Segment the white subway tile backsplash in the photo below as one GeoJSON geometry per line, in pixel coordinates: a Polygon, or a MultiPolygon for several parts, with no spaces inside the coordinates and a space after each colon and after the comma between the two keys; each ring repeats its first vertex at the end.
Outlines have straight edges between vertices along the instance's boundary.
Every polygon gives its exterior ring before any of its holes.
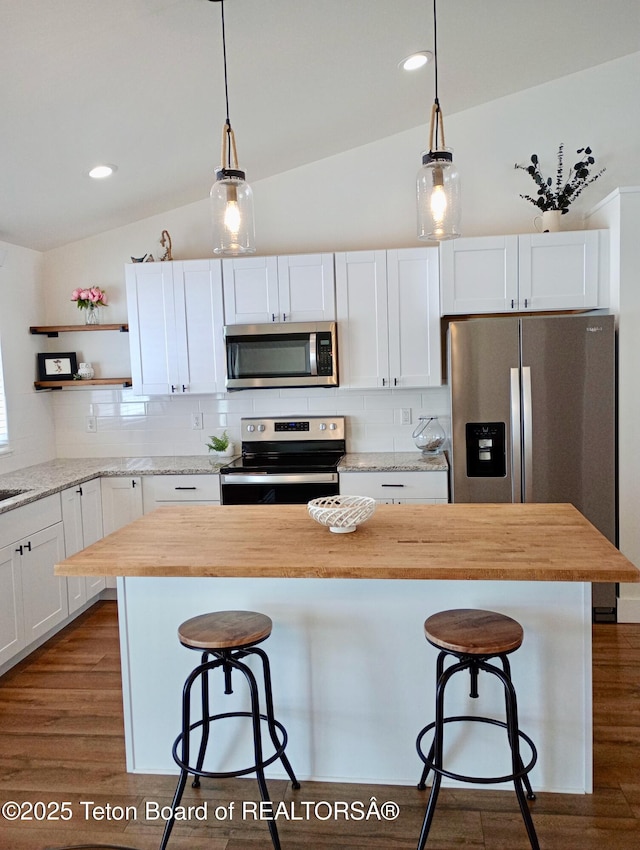
{"type": "Polygon", "coordinates": [[[79,392],[62,392],[56,395],[51,406],[57,441],[56,450],[59,457],[95,456],[100,457],[115,455],[127,457],[168,455],[207,454],[206,443],[210,435],[226,430],[234,442],[241,443],[240,419],[245,416],[342,415],[347,416],[347,446],[349,451],[410,451],[415,448],[411,435],[420,415],[438,415],[445,430],[450,433],[449,397],[447,387],[421,390],[375,390],[319,389],[261,390],[203,396],[175,396],[159,397],[135,396],[129,388],[79,392]],[[94,435],[86,432],[86,415],[97,415],[98,432],[94,435]],[[400,408],[411,408],[412,425],[400,425],[400,408]],[[193,412],[203,413],[203,429],[191,429],[193,412]]]}

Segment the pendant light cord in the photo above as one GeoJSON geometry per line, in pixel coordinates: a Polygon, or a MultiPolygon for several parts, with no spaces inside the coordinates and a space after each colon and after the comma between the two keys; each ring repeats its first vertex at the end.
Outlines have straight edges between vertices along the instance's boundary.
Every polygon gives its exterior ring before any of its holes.
{"type": "MultiPolygon", "coordinates": [[[[225,130],[228,140],[230,143],[231,127],[229,112],[228,78],[227,69],[226,36],[225,27],[224,4],[224,0],[221,0],[221,19],[222,31],[223,53],[224,75],[225,100],[226,106],[226,115],[225,130]]],[[[231,144],[227,144],[227,168],[231,168],[231,144]]]]}
{"type": "Polygon", "coordinates": [[[438,148],[438,137],[440,134],[441,144],[442,148],[446,147],[444,136],[444,121],[441,110],[438,93],[438,62],[437,39],[437,15],[436,8],[437,0],[433,0],[433,19],[434,41],[434,70],[435,96],[431,116],[430,139],[430,152],[438,148]]]}

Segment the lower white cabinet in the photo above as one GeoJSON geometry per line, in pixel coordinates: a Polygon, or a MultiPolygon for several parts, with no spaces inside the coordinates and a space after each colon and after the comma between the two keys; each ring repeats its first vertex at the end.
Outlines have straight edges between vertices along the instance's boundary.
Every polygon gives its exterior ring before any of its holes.
{"type": "Polygon", "coordinates": [[[19,561],[23,594],[25,645],[29,644],[63,621],[68,615],[68,604],[65,577],[54,576],[54,565],[64,559],[64,535],[62,521],[54,525],[37,532],[15,544],[15,556],[19,561]]]}
{"type": "Polygon", "coordinates": [[[0,666],[16,654],[25,646],[24,619],[20,562],[14,558],[14,545],[8,545],[0,548],[0,666]]]}
{"type": "MultiPolygon", "coordinates": [[[[102,538],[103,532],[101,486],[100,478],[96,479],[68,488],[60,493],[64,530],[65,550],[67,558],[102,538]]],[[[69,614],[73,613],[105,588],[106,582],[104,577],[86,576],[68,576],[67,583],[69,614]]]]}
{"type": "Polygon", "coordinates": [[[64,537],[59,495],[55,494],[0,515],[0,665],[9,660],[21,650],[62,622],[68,614],[66,579],[54,575],[54,565],[64,559],[64,537]]]}
{"type": "Polygon", "coordinates": [[[143,480],[143,498],[144,512],[147,513],[162,506],[187,504],[196,505],[203,505],[220,504],[220,481],[218,473],[206,474],[184,475],[181,474],[145,476],[143,480]]]}
{"type": "MultiPolygon", "coordinates": [[[[101,478],[101,487],[103,530],[105,536],[128,524],[143,515],[143,502],[141,478],[134,476],[101,478]]],[[[110,588],[116,588],[116,578],[108,578],[105,585],[110,588]]]]}
{"type": "Polygon", "coordinates": [[[371,497],[382,503],[391,504],[412,503],[435,504],[448,502],[448,473],[444,471],[404,471],[402,472],[347,472],[339,474],[341,495],[358,495],[371,497]]]}

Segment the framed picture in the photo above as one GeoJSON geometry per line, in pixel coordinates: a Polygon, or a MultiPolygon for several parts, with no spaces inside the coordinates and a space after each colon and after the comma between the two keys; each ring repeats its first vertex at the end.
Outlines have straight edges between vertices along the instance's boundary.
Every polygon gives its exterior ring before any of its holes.
{"type": "Polygon", "coordinates": [[[77,356],[75,352],[70,352],[66,353],[40,353],[37,355],[38,359],[38,381],[49,381],[72,380],[77,373],[78,368],[77,361],[77,356]]]}

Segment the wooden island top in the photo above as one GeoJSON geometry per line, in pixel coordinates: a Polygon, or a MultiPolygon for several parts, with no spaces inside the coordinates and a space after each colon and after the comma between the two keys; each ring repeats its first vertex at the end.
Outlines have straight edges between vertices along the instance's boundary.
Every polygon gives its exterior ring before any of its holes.
{"type": "Polygon", "coordinates": [[[55,566],[57,575],[181,577],[311,578],[592,582],[640,582],[640,571],[570,504],[506,504],[378,505],[372,518],[352,533],[335,535],[309,518],[306,505],[212,506],[166,506],[151,512],[55,566]]]}

